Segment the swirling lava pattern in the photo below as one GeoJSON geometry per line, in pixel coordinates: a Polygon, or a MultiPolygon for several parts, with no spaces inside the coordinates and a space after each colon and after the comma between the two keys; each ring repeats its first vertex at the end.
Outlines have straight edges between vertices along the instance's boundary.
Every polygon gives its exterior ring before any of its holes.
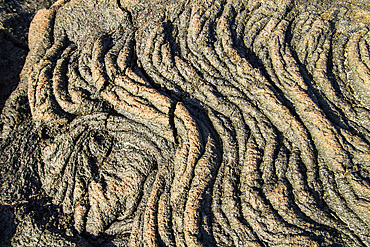
{"type": "Polygon", "coordinates": [[[74,227],[80,233],[86,232],[95,236],[106,234],[120,236],[122,243],[133,246],[328,246],[334,244],[350,246],[370,246],[370,240],[370,89],[369,26],[363,22],[355,22],[350,19],[351,11],[345,7],[322,10],[288,1],[162,1],[140,9],[141,3],[91,0],[77,1],[57,1],[51,9],[38,12],[31,26],[29,62],[32,66],[27,76],[29,102],[33,120],[41,134],[42,144],[39,171],[42,187],[56,205],[62,205],[64,214],[72,214],[74,227]]]}

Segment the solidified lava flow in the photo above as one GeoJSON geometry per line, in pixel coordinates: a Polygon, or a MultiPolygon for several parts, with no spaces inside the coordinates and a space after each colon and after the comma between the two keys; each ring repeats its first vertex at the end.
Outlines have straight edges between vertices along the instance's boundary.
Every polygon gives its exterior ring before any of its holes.
{"type": "Polygon", "coordinates": [[[370,6],[364,2],[269,0],[194,0],[122,1],[100,0],[59,0],[48,9],[40,10],[31,22],[28,41],[29,51],[18,87],[7,101],[2,113],[2,141],[0,145],[1,213],[12,227],[5,237],[14,246],[335,246],[370,246],[370,21],[370,6]]]}

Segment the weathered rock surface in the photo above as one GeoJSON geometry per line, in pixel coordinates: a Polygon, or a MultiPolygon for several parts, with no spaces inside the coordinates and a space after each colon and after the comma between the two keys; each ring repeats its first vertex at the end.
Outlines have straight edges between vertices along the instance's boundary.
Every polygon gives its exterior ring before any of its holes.
{"type": "Polygon", "coordinates": [[[370,246],[370,29],[370,6],[367,2],[264,0],[239,1],[233,0],[160,1],[58,0],[50,8],[38,11],[30,26],[28,41],[29,50],[17,88],[8,99],[1,115],[2,126],[0,150],[0,221],[0,237],[5,245],[20,246],[370,246]]]}
{"type": "Polygon", "coordinates": [[[55,0],[0,0],[0,112],[4,105],[5,101],[16,87],[19,80],[19,75],[23,66],[28,51],[29,51],[27,43],[27,36],[29,25],[35,13],[40,9],[49,7],[55,0]]]}

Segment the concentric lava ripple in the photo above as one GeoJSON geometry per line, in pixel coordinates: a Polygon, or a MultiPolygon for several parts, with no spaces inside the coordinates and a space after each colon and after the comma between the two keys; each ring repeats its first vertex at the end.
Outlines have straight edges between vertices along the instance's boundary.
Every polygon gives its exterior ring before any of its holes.
{"type": "MultiPolygon", "coordinates": [[[[26,130],[33,139],[39,133],[35,146],[41,189],[71,220],[74,230],[72,237],[83,236],[90,241],[109,241],[118,246],[333,246],[370,246],[370,91],[368,85],[370,80],[369,23],[358,19],[358,13],[366,14],[366,8],[361,10],[358,3],[305,3],[290,0],[233,1],[135,1],[59,0],[48,10],[39,11],[31,24],[29,41],[30,50],[19,87],[8,101],[3,113],[3,139],[14,138],[17,126],[35,124],[26,130]],[[25,110],[30,118],[26,121],[20,117],[25,110]]],[[[11,145],[11,141],[5,141],[2,150],[11,145]]]]}

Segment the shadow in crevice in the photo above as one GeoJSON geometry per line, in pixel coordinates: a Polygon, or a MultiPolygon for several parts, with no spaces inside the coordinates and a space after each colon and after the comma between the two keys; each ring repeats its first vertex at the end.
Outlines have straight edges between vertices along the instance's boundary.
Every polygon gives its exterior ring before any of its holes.
{"type": "Polygon", "coordinates": [[[15,232],[16,227],[14,221],[14,211],[13,207],[5,205],[0,205],[0,247],[6,247],[11,246],[11,240],[15,232]]]}

